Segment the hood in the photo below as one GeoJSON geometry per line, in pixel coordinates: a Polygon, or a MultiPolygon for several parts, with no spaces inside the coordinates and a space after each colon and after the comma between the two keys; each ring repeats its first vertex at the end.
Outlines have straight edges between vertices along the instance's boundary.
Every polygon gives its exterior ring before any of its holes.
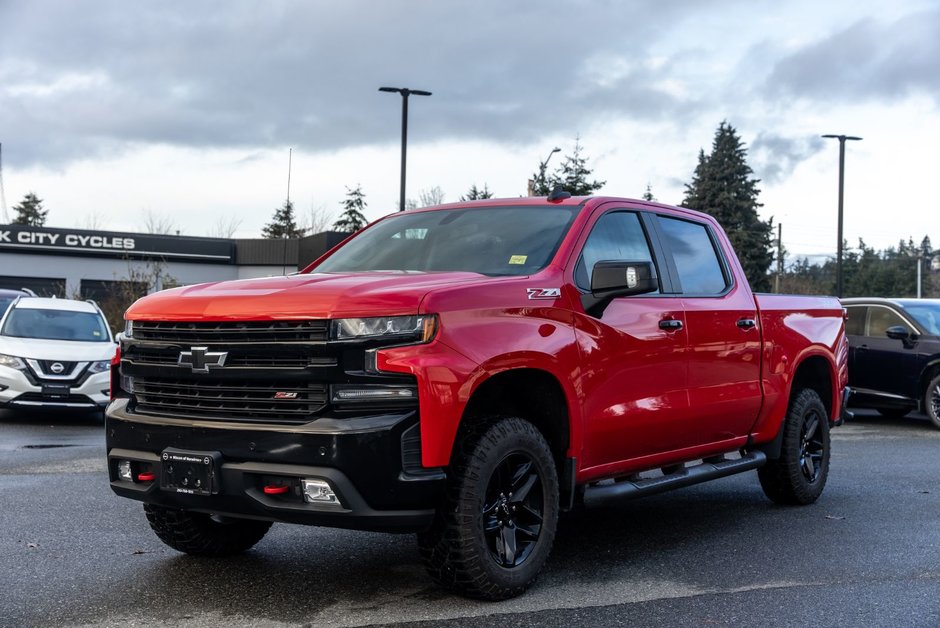
{"type": "Polygon", "coordinates": [[[459,284],[494,280],[474,273],[460,272],[412,272],[389,271],[381,272],[304,274],[203,284],[164,291],[142,298],[129,308],[125,316],[128,320],[226,320],[317,319],[415,314],[425,294],[434,289],[459,284]]]}
{"type": "Polygon", "coordinates": [[[114,356],[117,346],[110,342],[92,342],[61,340],[53,340],[0,336],[0,353],[18,357],[42,360],[54,360],[76,362],[109,360],[114,356]]]}

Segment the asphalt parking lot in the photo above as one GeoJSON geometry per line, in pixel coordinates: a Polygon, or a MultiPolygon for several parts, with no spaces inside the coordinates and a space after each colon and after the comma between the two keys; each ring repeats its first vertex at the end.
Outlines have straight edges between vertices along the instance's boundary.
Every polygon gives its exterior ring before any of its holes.
{"type": "Polygon", "coordinates": [[[535,626],[609,625],[940,626],[940,433],[921,416],[892,422],[867,412],[833,432],[833,454],[829,485],[818,504],[801,508],[776,507],[764,498],[753,472],[564,519],[546,570],[527,595],[503,603],[482,603],[455,597],[434,587],[422,571],[413,537],[278,525],[248,555],[225,559],[192,559],[163,546],[150,531],[139,504],[112,496],[104,472],[103,428],[89,419],[43,415],[25,417],[0,413],[0,626],[217,626],[343,626],[404,623],[535,626]]]}

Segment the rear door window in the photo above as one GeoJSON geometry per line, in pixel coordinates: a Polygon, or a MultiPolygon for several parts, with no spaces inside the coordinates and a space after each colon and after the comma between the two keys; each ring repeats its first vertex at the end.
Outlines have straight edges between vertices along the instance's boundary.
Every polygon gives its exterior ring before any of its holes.
{"type": "Polygon", "coordinates": [[[681,285],[681,293],[694,296],[709,296],[722,294],[730,285],[716,246],[706,225],[686,220],[659,216],[658,221],[667,246],[671,251],[681,285]]]}
{"type": "Polygon", "coordinates": [[[847,306],[846,309],[848,318],[847,318],[845,327],[847,335],[861,336],[865,335],[865,327],[868,308],[865,306],[847,306]]]}

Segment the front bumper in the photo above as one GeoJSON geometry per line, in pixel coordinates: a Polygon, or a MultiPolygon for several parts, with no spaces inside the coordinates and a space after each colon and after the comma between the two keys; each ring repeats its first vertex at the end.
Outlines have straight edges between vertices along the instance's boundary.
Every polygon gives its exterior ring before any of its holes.
{"type": "Polygon", "coordinates": [[[155,505],[235,517],[355,529],[401,532],[422,530],[429,527],[444,486],[445,474],[439,469],[421,468],[417,411],[409,410],[396,413],[348,418],[323,417],[305,425],[278,425],[204,420],[200,421],[155,417],[128,412],[126,399],[117,399],[108,406],[106,432],[110,484],[116,494],[155,505]],[[161,490],[161,453],[167,448],[220,454],[218,491],[208,497],[161,490]],[[299,484],[302,478],[326,479],[340,500],[339,505],[304,502],[299,484]],[[131,460],[134,481],[118,479],[118,461],[131,460]],[[265,485],[289,485],[288,493],[273,495],[264,493],[265,485]],[[153,480],[138,481],[140,472],[153,480]]]}
{"type": "Polygon", "coordinates": [[[24,372],[6,367],[0,367],[0,405],[12,408],[48,408],[86,410],[103,409],[109,402],[110,375],[108,371],[82,377],[77,381],[49,381],[44,383],[57,384],[69,384],[69,397],[61,399],[52,399],[43,395],[42,380],[31,380],[24,372]]]}

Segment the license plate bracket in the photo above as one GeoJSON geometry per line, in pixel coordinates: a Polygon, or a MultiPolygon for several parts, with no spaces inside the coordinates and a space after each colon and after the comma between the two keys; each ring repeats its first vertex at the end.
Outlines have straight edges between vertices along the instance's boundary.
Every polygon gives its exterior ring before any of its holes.
{"type": "Polygon", "coordinates": [[[168,448],[161,453],[161,465],[160,488],[166,491],[194,495],[206,496],[218,493],[220,489],[219,472],[222,457],[220,452],[207,452],[183,450],[168,448]]]}
{"type": "Polygon", "coordinates": [[[51,401],[63,401],[68,399],[70,395],[70,388],[68,384],[43,384],[41,387],[41,392],[43,399],[51,401]]]}

